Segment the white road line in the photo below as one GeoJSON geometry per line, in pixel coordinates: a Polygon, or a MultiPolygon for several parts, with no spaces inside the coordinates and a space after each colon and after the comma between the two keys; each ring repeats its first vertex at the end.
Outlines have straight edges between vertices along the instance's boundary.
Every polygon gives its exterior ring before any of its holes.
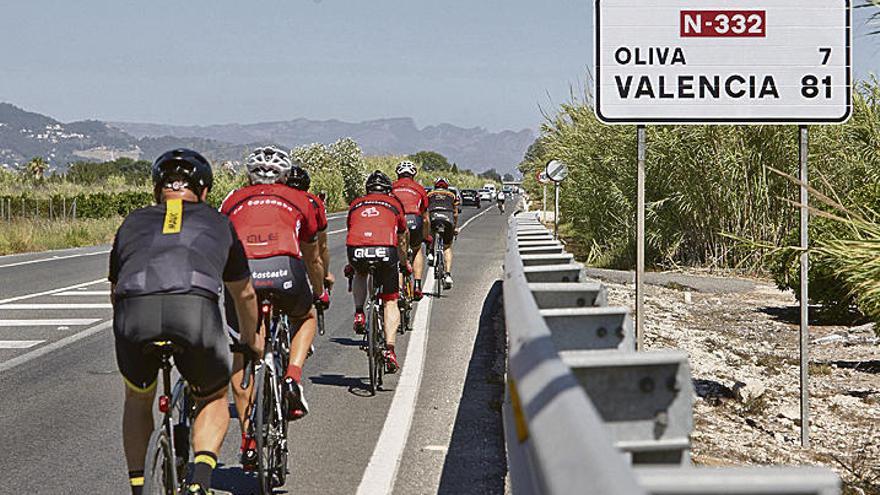
{"type": "Polygon", "coordinates": [[[327,216],[327,219],[330,220],[346,217],[348,213],[346,212],[341,212],[343,213],[338,213],[327,216]]]}
{"type": "Polygon", "coordinates": [[[0,327],[26,327],[49,326],[82,326],[92,324],[101,320],[97,318],[93,319],[83,318],[73,318],[71,319],[0,319],[0,327]]]}
{"type": "Polygon", "coordinates": [[[54,256],[50,258],[46,258],[31,260],[0,265],[0,268],[5,268],[32,264],[45,262],[62,260],[80,257],[95,256],[109,253],[111,250],[106,250],[102,251],[62,256],[54,256]]]}
{"type": "Polygon", "coordinates": [[[0,349],[26,349],[32,347],[46,341],[44,340],[0,340],[0,349]]]}
{"type": "Polygon", "coordinates": [[[109,297],[110,293],[109,290],[105,291],[96,291],[79,290],[75,291],[68,291],[51,294],[55,297],[80,296],[105,296],[109,297]]]}
{"type": "Polygon", "coordinates": [[[333,231],[327,232],[328,236],[331,235],[343,232],[344,232],[348,229],[343,228],[345,229],[338,229],[333,231]]]}
{"type": "Polygon", "coordinates": [[[17,366],[42,356],[99,332],[112,327],[112,321],[106,321],[104,322],[62,339],[7,361],[0,363],[0,374],[17,366]]]}
{"type": "Polygon", "coordinates": [[[491,208],[487,208],[487,209],[480,213],[474,216],[467,221],[466,220],[465,224],[460,227],[459,230],[460,231],[464,230],[469,224],[481,216],[491,211],[491,208]]]}
{"type": "Polygon", "coordinates": [[[19,303],[17,304],[0,304],[0,310],[56,310],[65,309],[69,310],[78,309],[112,309],[112,303],[82,303],[60,304],[53,304],[35,303],[31,304],[25,303],[19,303]]]}
{"type": "Polygon", "coordinates": [[[107,281],[103,278],[94,281],[82,283],[74,285],[50,290],[37,293],[28,294],[0,300],[0,304],[4,304],[16,301],[34,298],[40,296],[49,295],[61,292],[68,291],[82,287],[86,287],[107,281]]]}
{"type": "MultiPolygon", "coordinates": [[[[432,299],[426,296],[417,306],[413,324],[414,329],[411,336],[403,363],[402,373],[399,380],[380,435],[365,471],[357,491],[358,495],[381,494],[388,494],[392,492],[398,470],[406,444],[413,417],[423,372],[427,345],[432,299]]],[[[423,290],[425,294],[433,292],[434,280],[432,267],[427,276],[423,290]]]]}

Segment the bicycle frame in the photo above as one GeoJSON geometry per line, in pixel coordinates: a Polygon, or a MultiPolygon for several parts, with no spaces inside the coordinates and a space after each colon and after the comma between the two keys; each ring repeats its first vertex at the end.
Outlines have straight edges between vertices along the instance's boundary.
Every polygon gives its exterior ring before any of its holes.
{"type": "Polygon", "coordinates": [[[253,398],[248,417],[248,433],[258,441],[258,477],[261,494],[270,493],[273,486],[283,484],[286,476],[288,450],[287,445],[287,422],[283,407],[283,395],[281,391],[280,377],[284,371],[283,367],[289,358],[290,342],[291,336],[287,330],[281,335],[281,327],[289,329],[286,315],[275,312],[271,298],[264,298],[260,304],[260,315],[261,327],[265,330],[263,356],[253,364],[256,377],[253,398]],[[281,438],[275,439],[269,438],[271,424],[281,425],[281,438]],[[282,466],[273,466],[273,472],[269,472],[270,460],[267,456],[280,456],[275,461],[284,461],[282,466]],[[271,404],[271,411],[264,411],[264,404],[268,397],[271,404]],[[274,449],[276,440],[281,451],[268,453],[266,449],[274,449]]]}
{"type": "Polygon", "coordinates": [[[180,377],[172,388],[171,381],[171,372],[173,368],[171,358],[176,348],[171,342],[164,341],[150,344],[159,355],[162,380],[162,393],[158,399],[158,408],[162,416],[159,424],[151,435],[145,465],[145,478],[144,493],[152,493],[156,492],[154,473],[157,469],[156,462],[165,457],[158,469],[162,470],[162,489],[165,494],[176,494],[184,482],[189,456],[190,435],[194,413],[194,403],[185,380],[180,377]],[[163,434],[167,443],[163,450],[162,441],[163,434]],[[178,421],[175,425],[174,418],[175,411],[178,416],[178,421]]]}

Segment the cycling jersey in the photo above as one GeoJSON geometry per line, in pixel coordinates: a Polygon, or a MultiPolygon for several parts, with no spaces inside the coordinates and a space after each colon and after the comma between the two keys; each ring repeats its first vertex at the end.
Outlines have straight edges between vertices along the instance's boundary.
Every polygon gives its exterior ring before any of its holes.
{"type": "Polygon", "coordinates": [[[234,191],[224,200],[220,210],[230,218],[243,243],[248,259],[258,259],[279,256],[289,256],[298,258],[302,256],[301,243],[314,241],[318,228],[317,209],[303,192],[280,184],[252,185],[234,191]]]}
{"type": "Polygon", "coordinates": [[[155,386],[159,363],[156,356],[143,353],[147,343],[158,340],[170,340],[183,347],[183,353],[175,358],[175,364],[198,396],[209,396],[227,385],[230,373],[228,345],[223,331],[217,297],[223,282],[246,280],[250,275],[244,249],[233,226],[228,219],[206,204],[177,200],[136,210],[127,217],[117,232],[110,258],[109,280],[115,284],[115,296],[113,325],[118,366],[128,386],[144,394],[155,386]]]}
{"type": "Polygon", "coordinates": [[[317,231],[321,232],[327,229],[328,223],[326,208],[324,203],[319,196],[315,195],[307,191],[303,191],[307,196],[314,207],[316,212],[317,227],[317,231]]]}
{"type": "Polygon", "coordinates": [[[411,177],[402,177],[393,183],[392,194],[398,198],[403,206],[405,214],[416,214],[420,215],[424,213],[428,206],[428,196],[424,188],[411,177]]]}
{"type": "Polygon", "coordinates": [[[456,212],[459,202],[457,195],[451,191],[444,189],[436,189],[431,191],[428,195],[429,200],[428,211],[431,212],[438,210],[451,211],[456,212]]]}
{"type": "Polygon", "coordinates": [[[158,294],[202,294],[216,299],[219,295],[224,281],[244,280],[250,275],[244,250],[232,223],[207,204],[173,200],[168,202],[139,209],[131,213],[124,221],[117,232],[111,253],[108,279],[115,285],[115,296],[119,298],[158,294]]]}
{"type": "Polygon", "coordinates": [[[385,246],[389,247],[397,245],[398,234],[406,231],[407,225],[404,213],[404,209],[399,200],[394,195],[375,193],[370,193],[357,199],[351,203],[347,220],[348,232],[346,242],[347,246],[385,246]]]}

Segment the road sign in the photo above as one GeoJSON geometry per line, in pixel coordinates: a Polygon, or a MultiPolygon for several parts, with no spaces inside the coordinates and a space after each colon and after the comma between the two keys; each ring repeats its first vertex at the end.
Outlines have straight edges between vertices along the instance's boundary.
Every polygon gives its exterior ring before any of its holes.
{"type": "Polygon", "coordinates": [[[595,0],[595,36],[596,112],[599,119],[608,123],[652,124],[699,123],[837,123],[849,119],[852,106],[850,0],[726,0],[708,3],[703,0],[595,0]]]}
{"type": "Polygon", "coordinates": [[[542,184],[546,184],[546,183],[550,182],[550,180],[547,176],[545,170],[541,170],[537,172],[536,177],[537,181],[542,184]]]}
{"type": "Polygon", "coordinates": [[[557,183],[562,181],[566,178],[568,173],[568,169],[567,165],[561,162],[556,160],[552,160],[546,165],[545,172],[545,176],[550,180],[557,183]]]}

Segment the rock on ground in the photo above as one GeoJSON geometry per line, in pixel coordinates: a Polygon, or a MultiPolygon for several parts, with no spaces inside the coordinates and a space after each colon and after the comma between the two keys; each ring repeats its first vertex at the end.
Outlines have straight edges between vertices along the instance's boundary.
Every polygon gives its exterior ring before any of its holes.
{"type": "MultiPolygon", "coordinates": [[[[811,449],[800,447],[798,317],[797,302],[791,293],[781,292],[768,282],[758,281],[747,291],[693,292],[658,286],[646,286],[646,344],[648,348],[680,348],[688,352],[698,395],[694,408],[693,459],[698,465],[801,464],[826,465],[839,473],[846,483],[846,493],[880,493],[880,366],[854,366],[850,364],[880,360],[876,339],[870,326],[852,327],[829,325],[811,326],[810,367],[811,449]]],[[[609,304],[634,306],[634,284],[606,280],[609,290],[609,304]]]]}

